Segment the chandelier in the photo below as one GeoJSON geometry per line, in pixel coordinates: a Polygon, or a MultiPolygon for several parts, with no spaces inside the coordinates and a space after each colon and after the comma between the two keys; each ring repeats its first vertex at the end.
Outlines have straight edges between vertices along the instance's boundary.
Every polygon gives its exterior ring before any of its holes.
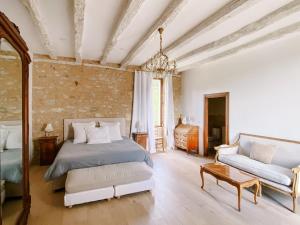
{"type": "Polygon", "coordinates": [[[163,78],[167,75],[165,74],[176,74],[176,61],[169,61],[169,59],[167,55],[163,52],[162,43],[162,34],[164,30],[161,26],[159,29],[158,27],[158,31],[160,35],[160,49],[158,53],[153,57],[146,62],[143,67],[144,70],[149,72],[153,72],[156,79],[157,78],[163,78]]]}

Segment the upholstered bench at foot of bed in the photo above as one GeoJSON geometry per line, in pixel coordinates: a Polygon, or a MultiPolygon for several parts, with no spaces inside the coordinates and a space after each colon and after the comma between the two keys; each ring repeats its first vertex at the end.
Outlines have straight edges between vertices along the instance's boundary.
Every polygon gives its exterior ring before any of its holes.
{"type": "Polygon", "coordinates": [[[65,193],[64,200],[64,205],[71,208],[74,205],[101,200],[105,199],[109,200],[114,197],[114,188],[112,187],[108,187],[104,188],[85,191],[83,191],[76,193],[65,193]]]}
{"type": "Polygon", "coordinates": [[[66,179],[65,188],[66,191],[64,199],[64,205],[70,207],[73,205],[106,199],[109,199],[115,196],[118,197],[124,195],[143,191],[152,190],[154,186],[154,182],[152,178],[152,169],[143,162],[131,162],[127,163],[124,163],[100,166],[73,170],[69,171],[66,179]]]}
{"type": "Polygon", "coordinates": [[[151,178],[149,179],[144,181],[136,182],[128,184],[118,185],[114,186],[114,196],[118,198],[119,198],[124,195],[140,192],[147,191],[152,191],[152,190],[154,187],[154,182],[153,178],[151,178]]]}

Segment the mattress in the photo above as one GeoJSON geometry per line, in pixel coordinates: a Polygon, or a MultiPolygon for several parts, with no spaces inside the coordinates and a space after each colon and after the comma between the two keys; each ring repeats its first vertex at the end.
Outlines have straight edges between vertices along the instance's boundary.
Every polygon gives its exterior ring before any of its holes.
{"type": "Polygon", "coordinates": [[[8,182],[16,183],[20,183],[22,179],[22,149],[8,149],[0,153],[1,163],[1,180],[10,181],[8,182]]]}
{"type": "Polygon", "coordinates": [[[109,187],[116,185],[119,185],[132,183],[147,180],[152,177],[152,169],[143,162],[131,162],[127,163],[124,163],[108,165],[101,166],[88,168],[78,169],[73,170],[68,172],[65,188],[67,193],[74,193],[91,190],[109,187]]]}
{"type": "Polygon", "coordinates": [[[123,140],[117,141],[113,141],[112,143],[98,144],[73,144],[72,140],[67,140],[62,146],[53,163],[48,169],[45,174],[44,177],[47,181],[55,179],[65,174],[69,171],[75,169],[86,168],[119,163],[134,162],[145,162],[148,166],[152,167],[153,163],[149,153],[145,151],[142,147],[130,139],[123,136],[123,140]]]}

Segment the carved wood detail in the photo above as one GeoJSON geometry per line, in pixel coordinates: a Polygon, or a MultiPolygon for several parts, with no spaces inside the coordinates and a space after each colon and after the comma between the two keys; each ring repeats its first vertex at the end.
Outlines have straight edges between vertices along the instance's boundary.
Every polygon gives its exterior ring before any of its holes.
{"type": "MultiPolygon", "coordinates": [[[[29,187],[29,124],[28,120],[29,116],[29,111],[28,104],[29,106],[28,91],[29,63],[32,62],[28,53],[28,48],[25,42],[20,35],[19,30],[16,25],[9,20],[5,15],[5,14],[0,11],[0,38],[5,38],[15,49],[19,54],[22,61],[22,125],[23,141],[22,139],[23,147],[22,155],[23,177],[22,181],[23,189],[23,210],[19,217],[17,221],[17,225],[26,225],[28,216],[30,209],[31,203],[31,199],[29,187]]],[[[2,217],[0,223],[2,225],[2,217]]]]}

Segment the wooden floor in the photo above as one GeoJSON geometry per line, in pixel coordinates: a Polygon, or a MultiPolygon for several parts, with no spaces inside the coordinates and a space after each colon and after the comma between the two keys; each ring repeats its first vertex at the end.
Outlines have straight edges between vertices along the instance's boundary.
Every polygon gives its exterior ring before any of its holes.
{"type": "Polygon", "coordinates": [[[2,206],[2,224],[5,225],[15,225],[17,220],[20,215],[22,211],[22,199],[20,198],[16,198],[18,199],[11,199],[7,200],[7,198],[2,206]]]}
{"type": "Polygon", "coordinates": [[[294,214],[284,207],[290,207],[291,203],[290,199],[277,194],[267,192],[272,198],[265,196],[258,198],[258,205],[253,205],[253,198],[251,193],[247,191],[243,192],[242,208],[241,212],[237,212],[237,203],[236,190],[227,184],[220,182],[220,186],[216,185],[215,179],[206,174],[205,192],[200,189],[199,169],[199,165],[209,160],[192,156],[180,151],[176,151],[171,153],[154,154],[154,176],[156,185],[153,196],[148,192],[126,196],[119,199],[114,199],[109,202],[103,201],[85,204],[68,209],[63,206],[63,192],[52,193],[49,183],[48,185],[42,178],[46,168],[37,166],[31,168],[31,182],[32,204],[31,213],[29,217],[29,225],[151,225],[222,225],[240,225],[253,224],[258,225],[262,224],[269,225],[287,225],[300,224],[300,214],[294,214]]]}

